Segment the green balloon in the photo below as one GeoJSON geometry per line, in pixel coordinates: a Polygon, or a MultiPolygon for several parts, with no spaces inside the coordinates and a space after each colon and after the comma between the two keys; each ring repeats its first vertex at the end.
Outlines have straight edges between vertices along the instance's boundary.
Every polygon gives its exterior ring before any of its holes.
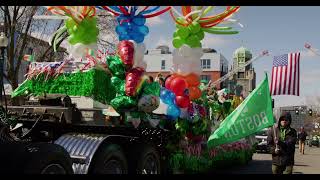
{"type": "Polygon", "coordinates": [[[96,43],[97,41],[98,36],[99,32],[97,25],[97,19],[94,17],[87,17],[89,18],[85,18],[80,24],[76,24],[73,20],[68,19],[66,23],[67,30],[69,35],[70,35],[68,38],[70,44],[74,45],[78,43],[87,44],[96,43]]]}
{"type": "MultiPolygon", "coordinates": [[[[182,24],[186,23],[186,21],[183,17],[179,17],[178,16],[177,21],[182,24]]],[[[182,27],[184,27],[178,24],[177,25],[182,27]]]]}
{"type": "Polygon", "coordinates": [[[197,36],[199,40],[203,40],[205,35],[204,31],[202,30],[200,30],[197,34],[196,32],[196,36],[197,36]]]}
{"type": "Polygon", "coordinates": [[[185,39],[189,36],[190,32],[188,28],[184,27],[183,28],[179,28],[177,31],[177,34],[183,39],[185,39]]]}
{"type": "Polygon", "coordinates": [[[172,42],[173,46],[176,48],[180,48],[184,43],[184,41],[179,37],[175,37],[172,42]]]}
{"type": "Polygon", "coordinates": [[[125,110],[129,108],[132,108],[137,106],[137,101],[131,97],[127,96],[119,96],[117,97],[112,100],[111,101],[111,105],[116,111],[120,111],[125,110]]]}
{"type": "Polygon", "coordinates": [[[114,76],[111,78],[111,82],[114,87],[116,90],[117,94],[124,95],[125,95],[125,80],[119,78],[115,76],[114,76]]]}
{"type": "Polygon", "coordinates": [[[160,96],[160,84],[157,82],[154,82],[146,84],[144,88],[143,89],[143,95],[142,93],[143,97],[145,95],[151,95],[160,96]]]}
{"type": "Polygon", "coordinates": [[[176,30],[173,35],[173,39],[174,38],[179,36],[177,32],[177,30],[176,30]]]}
{"type": "Polygon", "coordinates": [[[125,68],[122,61],[121,61],[120,57],[116,55],[117,56],[107,56],[106,60],[109,67],[109,69],[113,75],[114,76],[121,78],[119,79],[124,79],[125,77],[125,68]]]}
{"type": "Polygon", "coordinates": [[[193,48],[196,47],[200,47],[198,46],[200,42],[199,38],[195,35],[193,35],[189,36],[186,40],[186,44],[193,48]]]}
{"type": "Polygon", "coordinates": [[[201,27],[199,23],[194,21],[195,22],[191,22],[193,23],[189,25],[188,28],[192,34],[194,34],[198,33],[201,29],[201,27]]]}

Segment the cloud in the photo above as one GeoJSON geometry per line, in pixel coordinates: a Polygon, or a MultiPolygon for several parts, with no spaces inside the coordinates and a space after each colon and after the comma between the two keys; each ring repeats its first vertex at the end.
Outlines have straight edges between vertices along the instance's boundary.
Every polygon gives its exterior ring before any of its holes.
{"type": "Polygon", "coordinates": [[[165,20],[158,16],[155,16],[157,17],[147,19],[147,24],[146,22],[147,26],[153,26],[160,25],[166,22],[165,21],[165,20]]]}

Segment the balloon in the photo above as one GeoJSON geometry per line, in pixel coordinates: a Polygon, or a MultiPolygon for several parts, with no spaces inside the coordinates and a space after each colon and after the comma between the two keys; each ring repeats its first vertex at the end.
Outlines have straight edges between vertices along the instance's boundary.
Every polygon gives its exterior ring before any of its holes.
{"type": "Polygon", "coordinates": [[[189,87],[189,96],[190,100],[192,100],[197,99],[201,97],[201,91],[198,87],[192,86],[194,87],[189,87]]]}
{"type": "Polygon", "coordinates": [[[137,25],[141,26],[145,24],[146,22],[146,18],[145,18],[142,16],[137,16],[139,17],[132,18],[132,22],[136,24],[137,25]]]}
{"type": "Polygon", "coordinates": [[[185,80],[183,78],[177,77],[175,78],[174,78],[170,84],[170,89],[171,87],[172,92],[174,92],[176,96],[179,96],[184,95],[185,89],[187,88],[187,84],[185,80]]]}
{"type": "Polygon", "coordinates": [[[176,77],[170,76],[172,77],[167,78],[165,82],[165,85],[166,89],[171,90],[171,84],[172,80],[176,77]]]}
{"type": "Polygon", "coordinates": [[[122,61],[121,61],[119,56],[107,56],[106,61],[107,59],[107,63],[109,67],[110,72],[111,70],[112,75],[121,78],[119,79],[123,79],[125,76],[125,69],[123,65],[122,61]]]}
{"type": "Polygon", "coordinates": [[[192,73],[188,74],[186,77],[185,75],[185,79],[189,87],[192,86],[198,86],[200,83],[200,79],[198,75],[194,73],[192,73]]]}
{"type": "Polygon", "coordinates": [[[143,95],[151,95],[160,96],[160,84],[157,82],[154,82],[146,84],[144,88],[143,89],[143,95]]]}
{"type": "Polygon", "coordinates": [[[146,26],[143,25],[138,27],[138,31],[145,36],[149,33],[149,28],[146,26]]]}
{"type": "Polygon", "coordinates": [[[111,79],[111,82],[112,84],[115,88],[117,93],[123,95],[125,95],[125,81],[115,76],[114,75],[111,79]]]}
{"type": "Polygon", "coordinates": [[[117,97],[112,100],[111,101],[110,105],[117,111],[119,111],[134,107],[135,107],[137,103],[136,100],[128,96],[119,96],[117,97]]]}
{"type": "Polygon", "coordinates": [[[139,100],[138,105],[138,109],[142,111],[150,113],[158,108],[160,101],[159,97],[158,96],[150,95],[146,95],[142,96],[139,100]]]}
{"type": "Polygon", "coordinates": [[[205,35],[203,30],[201,30],[195,35],[197,36],[199,40],[203,40],[205,35]]]}
{"type": "Polygon", "coordinates": [[[189,106],[190,102],[190,100],[188,96],[176,96],[176,102],[177,106],[181,108],[185,108],[189,106]]]}
{"type": "Polygon", "coordinates": [[[181,39],[185,39],[189,36],[190,32],[188,28],[184,27],[180,28],[177,30],[178,37],[179,35],[181,37],[181,39]]]}
{"type": "Polygon", "coordinates": [[[121,59],[124,65],[128,68],[132,68],[134,61],[133,63],[134,51],[134,44],[131,42],[126,40],[124,41],[120,41],[120,44],[119,42],[117,52],[121,59]]]}
{"type": "Polygon", "coordinates": [[[134,68],[130,70],[129,70],[126,76],[126,84],[125,86],[126,90],[126,95],[129,96],[133,96],[137,95],[138,86],[141,85],[142,81],[142,79],[141,78],[144,72],[144,69],[140,68],[134,68]]]}
{"type": "Polygon", "coordinates": [[[172,43],[175,48],[179,48],[184,44],[184,40],[182,39],[180,38],[182,37],[177,37],[173,38],[173,39],[172,43]]]}
{"type": "Polygon", "coordinates": [[[171,106],[168,106],[167,112],[167,116],[171,119],[173,120],[177,119],[180,115],[180,109],[177,107],[173,105],[169,105],[171,106]]]}
{"type": "Polygon", "coordinates": [[[201,27],[199,23],[194,21],[188,26],[190,27],[188,27],[191,33],[194,34],[198,33],[201,29],[201,27]]]}
{"type": "Polygon", "coordinates": [[[167,114],[168,105],[164,103],[161,99],[160,97],[160,102],[158,108],[153,111],[154,114],[165,114],[163,115],[167,114]]]}
{"type": "Polygon", "coordinates": [[[160,99],[166,104],[171,105],[169,104],[174,104],[175,94],[172,92],[164,88],[161,88],[160,93],[160,99]]]}
{"type": "Polygon", "coordinates": [[[94,17],[87,17],[80,22],[80,24],[76,24],[72,18],[70,18],[66,21],[66,25],[67,29],[69,35],[68,40],[70,44],[74,45],[78,43],[86,44],[95,43],[97,42],[97,40],[99,32],[97,25],[97,19],[94,17]]]}

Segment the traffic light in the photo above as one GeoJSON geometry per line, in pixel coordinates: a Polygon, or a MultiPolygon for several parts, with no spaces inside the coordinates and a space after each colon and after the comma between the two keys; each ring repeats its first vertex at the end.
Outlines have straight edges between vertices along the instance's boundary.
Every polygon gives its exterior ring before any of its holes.
{"type": "Polygon", "coordinates": [[[309,108],[309,115],[312,116],[312,112],[313,113],[311,108],[310,110],[309,108]]]}

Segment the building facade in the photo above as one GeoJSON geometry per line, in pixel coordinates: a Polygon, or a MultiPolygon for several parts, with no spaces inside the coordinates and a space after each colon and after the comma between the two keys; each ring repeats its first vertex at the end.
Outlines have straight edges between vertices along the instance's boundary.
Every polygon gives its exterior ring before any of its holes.
{"type": "MultiPolygon", "coordinates": [[[[200,75],[201,80],[206,80],[207,82],[211,81],[214,82],[220,78],[228,72],[228,61],[221,53],[217,53],[215,50],[206,48],[207,49],[203,49],[204,54],[199,61],[201,61],[201,67],[202,71],[200,75]]],[[[165,77],[171,73],[171,68],[173,65],[172,59],[172,55],[167,46],[160,46],[153,50],[148,50],[144,57],[145,62],[147,63],[147,67],[146,71],[148,75],[156,77],[159,72],[165,77]]],[[[219,84],[218,83],[217,88],[220,89],[226,87],[227,83],[223,82],[219,84]]]]}
{"type": "MultiPolygon", "coordinates": [[[[240,68],[233,76],[229,78],[228,87],[231,91],[232,92],[241,92],[242,96],[246,97],[247,96],[248,96],[250,92],[254,90],[256,86],[256,74],[253,67],[252,68],[252,64],[250,64],[245,67],[240,68]]],[[[231,68],[231,71],[239,67],[244,66],[244,64],[252,59],[252,53],[247,49],[243,47],[240,47],[234,52],[233,57],[233,64],[231,68]]]]}

